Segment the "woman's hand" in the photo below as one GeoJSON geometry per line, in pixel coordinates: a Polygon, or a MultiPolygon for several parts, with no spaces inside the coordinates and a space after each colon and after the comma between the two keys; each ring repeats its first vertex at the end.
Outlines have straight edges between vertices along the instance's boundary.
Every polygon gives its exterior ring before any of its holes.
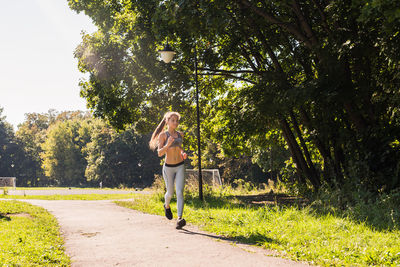
{"type": "Polygon", "coordinates": [[[186,153],[182,151],[181,154],[181,156],[183,160],[187,159],[187,154],[186,153]]]}

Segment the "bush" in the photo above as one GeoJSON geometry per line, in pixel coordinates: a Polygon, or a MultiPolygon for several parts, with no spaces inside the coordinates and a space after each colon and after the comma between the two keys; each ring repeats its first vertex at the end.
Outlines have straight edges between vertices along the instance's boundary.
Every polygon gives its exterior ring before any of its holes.
{"type": "Polygon", "coordinates": [[[364,222],[374,228],[384,230],[391,230],[400,229],[400,189],[393,190],[389,193],[381,193],[378,195],[362,189],[357,186],[351,189],[330,190],[325,187],[319,191],[317,195],[314,196],[314,200],[310,207],[314,208],[317,212],[328,214],[332,214],[336,216],[346,217],[359,222],[364,222]]]}

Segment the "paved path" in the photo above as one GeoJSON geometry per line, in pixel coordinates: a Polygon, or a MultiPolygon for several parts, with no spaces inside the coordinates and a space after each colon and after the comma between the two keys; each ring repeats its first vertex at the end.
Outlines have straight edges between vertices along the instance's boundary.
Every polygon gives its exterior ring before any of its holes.
{"type": "MultiPolygon", "coordinates": [[[[8,195],[64,195],[87,194],[120,194],[141,193],[147,194],[151,192],[149,191],[141,191],[129,190],[107,189],[84,189],[72,188],[70,189],[66,188],[64,189],[33,189],[25,190],[21,189],[13,190],[8,190],[8,195]]],[[[0,194],[2,194],[4,190],[0,189],[0,194]]]]}
{"type": "Polygon", "coordinates": [[[43,207],[53,214],[58,219],[65,241],[66,251],[72,258],[72,266],[199,266],[307,266],[307,265],[265,255],[270,251],[250,246],[234,244],[214,235],[200,231],[196,227],[188,225],[183,230],[175,230],[175,220],[170,221],[160,216],[146,214],[118,206],[110,201],[90,201],[58,200],[54,201],[40,200],[25,200],[29,203],[43,207]]]}

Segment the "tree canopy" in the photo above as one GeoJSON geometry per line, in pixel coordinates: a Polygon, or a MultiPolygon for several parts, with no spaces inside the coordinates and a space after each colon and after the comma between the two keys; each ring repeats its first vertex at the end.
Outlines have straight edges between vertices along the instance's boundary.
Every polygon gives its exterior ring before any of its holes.
{"type": "Polygon", "coordinates": [[[335,187],[350,183],[376,192],[399,187],[399,97],[400,2],[392,0],[344,1],[310,0],[258,1],[253,0],[163,1],[152,0],[124,1],[120,0],[102,1],[69,0],[70,9],[87,14],[98,27],[98,31],[91,35],[85,34],[76,52],[81,71],[89,73],[91,78],[82,83],[82,93],[97,116],[107,119],[114,126],[121,129],[133,123],[147,130],[156,124],[165,110],[174,109],[185,113],[189,130],[193,123],[193,72],[194,50],[196,46],[200,65],[203,132],[214,142],[220,144],[223,153],[234,155],[249,153],[257,157],[270,149],[272,140],[284,140],[297,171],[296,183],[317,189],[324,184],[335,187]],[[178,53],[173,64],[166,65],[157,58],[157,51],[167,39],[178,53]]]}

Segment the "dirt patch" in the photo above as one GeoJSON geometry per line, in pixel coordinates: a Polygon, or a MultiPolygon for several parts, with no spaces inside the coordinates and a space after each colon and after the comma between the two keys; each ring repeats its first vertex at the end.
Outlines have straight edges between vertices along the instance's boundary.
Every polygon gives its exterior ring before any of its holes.
{"type": "Polygon", "coordinates": [[[291,205],[304,206],[308,204],[309,202],[307,199],[299,197],[287,195],[288,194],[279,193],[277,194],[272,191],[270,193],[253,195],[239,195],[234,197],[244,204],[248,204],[256,206],[273,205],[284,205],[288,206],[291,205]]]}
{"type": "Polygon", "coordinates": [[[33,218],[29,213],[25,213],[21,212],[23,213],[16,213],[6,214],[7,216],[14,217],[24,217],[32,219],[33,218]]]}
{"type": "Polygon", "coordinates": [[[92,233],[81,233],[82,236],[89,237],[87,238],[93,237],[100,233],[101,232],[96,232],[92,233]]]}
{"type": "Polygon", "coordinates": [[[1,214],[0,212],[0,220],[5,220],[10,221],[12,217],[23,217],[32,219],[32,216],[28,213],[20,212],[22,213],[11,213],[1,214]]]}

